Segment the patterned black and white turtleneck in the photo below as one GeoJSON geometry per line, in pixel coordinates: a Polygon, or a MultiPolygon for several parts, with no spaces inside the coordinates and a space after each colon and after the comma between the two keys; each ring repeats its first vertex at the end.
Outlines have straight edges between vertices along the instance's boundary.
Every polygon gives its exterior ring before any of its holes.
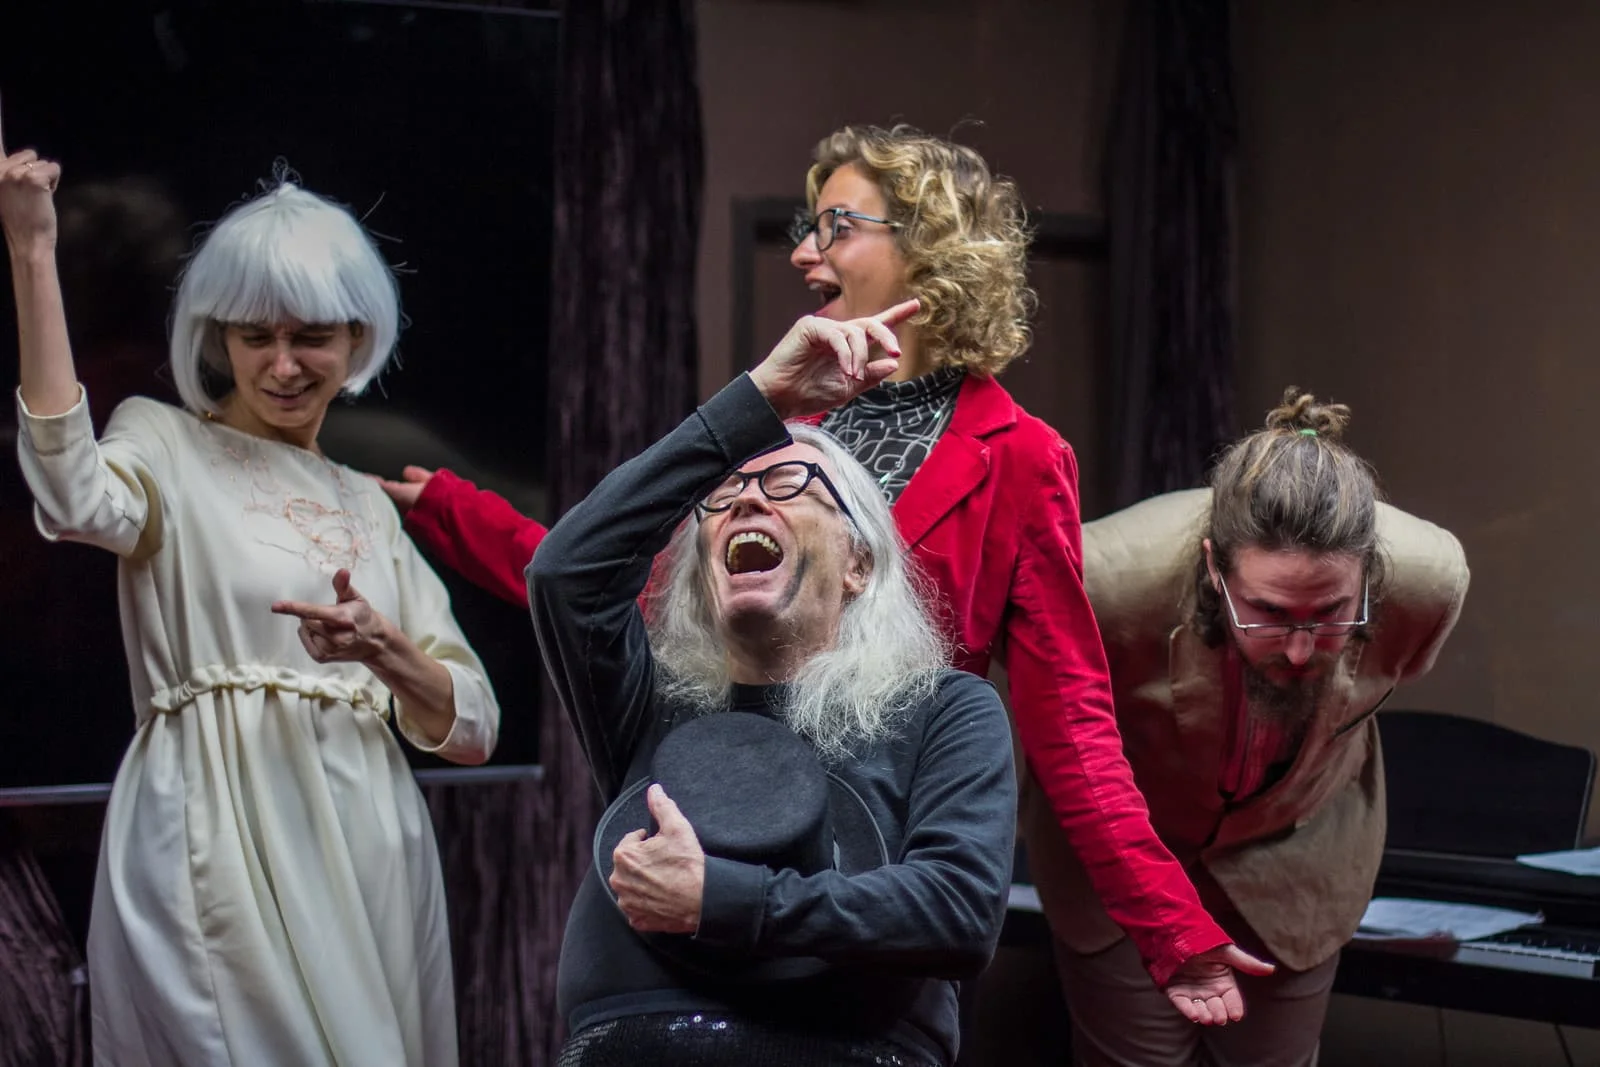
{"type": "Polygon", "coordinates": [[[961,367],[947,367],[904,382],[884,382],[824,417],[822,428],[834,435],[877,480],[889,503],[893,505],[948,425],[965,373],[961,367]]]}

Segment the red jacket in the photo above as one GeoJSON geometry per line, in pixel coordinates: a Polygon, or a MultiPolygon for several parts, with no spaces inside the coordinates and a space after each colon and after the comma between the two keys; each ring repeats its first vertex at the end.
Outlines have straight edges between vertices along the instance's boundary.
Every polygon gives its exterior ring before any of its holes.
{"type": "MultiPolygon", "coordinates": [[[[1012,712],[1024,756],[1110,915],[1132,938],[1157,984],[1163,984],[1184,960],[1231,940],[1206,912],[1184,871],[1152,830],[1145,801],[1135,786],[1115,722],[1105,652],[1084,588],[1076,460],[1070,447],[1046,424],[1025,412],[993,377],[971,374],[963,385],[947,429],[894,505],[897,525],[924,574],[942,596],[941,621],[954,640],[956,667],[986,677],[992,658],[1000,657],[1008,675],[1012,712]]],[[[526,604],[524,570],[545,531],[501,499],[441,470],[427,485],[406,526],[437,558],[506,600],[526,604]]]]}

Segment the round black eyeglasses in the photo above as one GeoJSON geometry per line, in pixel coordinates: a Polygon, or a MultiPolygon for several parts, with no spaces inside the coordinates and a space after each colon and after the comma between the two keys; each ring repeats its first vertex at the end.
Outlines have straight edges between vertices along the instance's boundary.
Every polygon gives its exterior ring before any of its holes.
{"type": "Polygon", "coordinates": [[[817,462],[795,460],[782,462],[757,471],[731,473],[697,504],[696,509],[700,516],[728,510],[750,482],[755,481],[763,495],[770,501],[781,502],[796,498],[805,491],[813,479],[820,481],[841,513],[854,525],[854,517],[826,472],[817,462]]]}

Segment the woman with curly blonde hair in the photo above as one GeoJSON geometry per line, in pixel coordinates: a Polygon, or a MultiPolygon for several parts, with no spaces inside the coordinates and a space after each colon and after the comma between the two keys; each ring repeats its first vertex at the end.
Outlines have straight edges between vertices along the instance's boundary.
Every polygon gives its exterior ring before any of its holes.
{"type": "MultiPolygon", "coordinates": [[[[1028,319],[1036,300],[1026,281],[1027,228],[1018,192],[972,149],[904,127],[845,127],[819,142],[807,180],[808,215],[796,221],[792,262],[823,301],[818,316],[845,321],[911,296],[921,301],[921,312],[896,330],[903,354],[891,379],[827,415],[821,423],[878,477],[914,556],[940,596],[960,668],[986,676],[993,658],[1002,660],[1009,682],[1012,714],[1030,778],[1069,840],[1107,911],[1127,932],[1153,978],[1183,1015],[1196,1022],[1223,1024],[1244,1012],[1232,969],[1271,970],[1236,948],[1207,913],[1179,863],[1158,840],[1126,760],[1114,718],[1107,661],[1084,588],[1076,461],[1068,443],[1015,402],[995,377],[1031,343],[1028,319]]],[[[1052,926],[1071,921],[1045,900],[1052,926]]]]}
{"type": "MultiPolygon", "coordinates": [[[[1032,339],[1028,321],[1037,301],[1025,278],[1029,237],[1017,189],[1008,179],[993,177],[983,159],[971,149],[899,126],[888,130],[876,127],[844,127],[817,144],[806,182],[807,203],[814,212],[830,179],[842,171],[873,181],[893,218],[882,223],[894,233],[896,250],[904,262],[904,284],[921,301],[922,311],[913,324],[922,340],[922,361],[928,365],[953,366],[995,376],[1027,349],[1032,339]]],[[[792,262],[805,271],[814,260],[811,251],[822,257],[862,220],[833,206],[820,215],[800,215],[791,234],[797,246],[792,262]],[[813,232],[822,248],[805,247],[813,232]]],[[[901,358],[901,380],[926,369],[909,350],[901,358]]]]}
{"type": "MultiPolygon", "coordinates": [[[[1217,1025],[1243,1016],[1233,967],[1262,971],[1208,915],[1182,868],[1157,838],[1123,752],[1113,713],[1107,662],[1084,588],[1075,456],[1058,434],[1015,402],[995,376],[1028,348],[1034,297],[1026,282],[1027,229],[1018,191],[971,149],[906,127],[849,126],[819,141],[806,179],[807,211],[795,221],[792,262],[822,302],[814,316],[839,321],[861,319],[915,296],[921,312],[895,330],[902,354],[891,378],[823,417],[821,423],[870,471],[891,504],[900,534],[939,600],[934,609],[955,649],[955,666],[983,677],[998,658],[1008,674],[1014,718],[1033,783],[1043,792],[1110,915],[1128,932],[1153,978],[1184,1017],[1217,1025]]],[[[407,482],[385,485],[407,516],[407,527],[445,562],[510,601],[526,600],[522,572],[545,531],[503,502],[452,475],[410,468],[407,482]]]]}

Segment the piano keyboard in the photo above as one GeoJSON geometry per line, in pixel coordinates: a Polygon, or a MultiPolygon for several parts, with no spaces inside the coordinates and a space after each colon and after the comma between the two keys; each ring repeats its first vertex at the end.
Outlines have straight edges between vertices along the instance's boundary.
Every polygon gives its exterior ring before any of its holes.
{"type": "Polygon", "coordinates": [[[1561,976],[1591,979],[1600,977],[1600,939],[1535,928],[1513,931],[1485,939],[1461,943],[1454,958],[1455,962],[1561,976]]]}

